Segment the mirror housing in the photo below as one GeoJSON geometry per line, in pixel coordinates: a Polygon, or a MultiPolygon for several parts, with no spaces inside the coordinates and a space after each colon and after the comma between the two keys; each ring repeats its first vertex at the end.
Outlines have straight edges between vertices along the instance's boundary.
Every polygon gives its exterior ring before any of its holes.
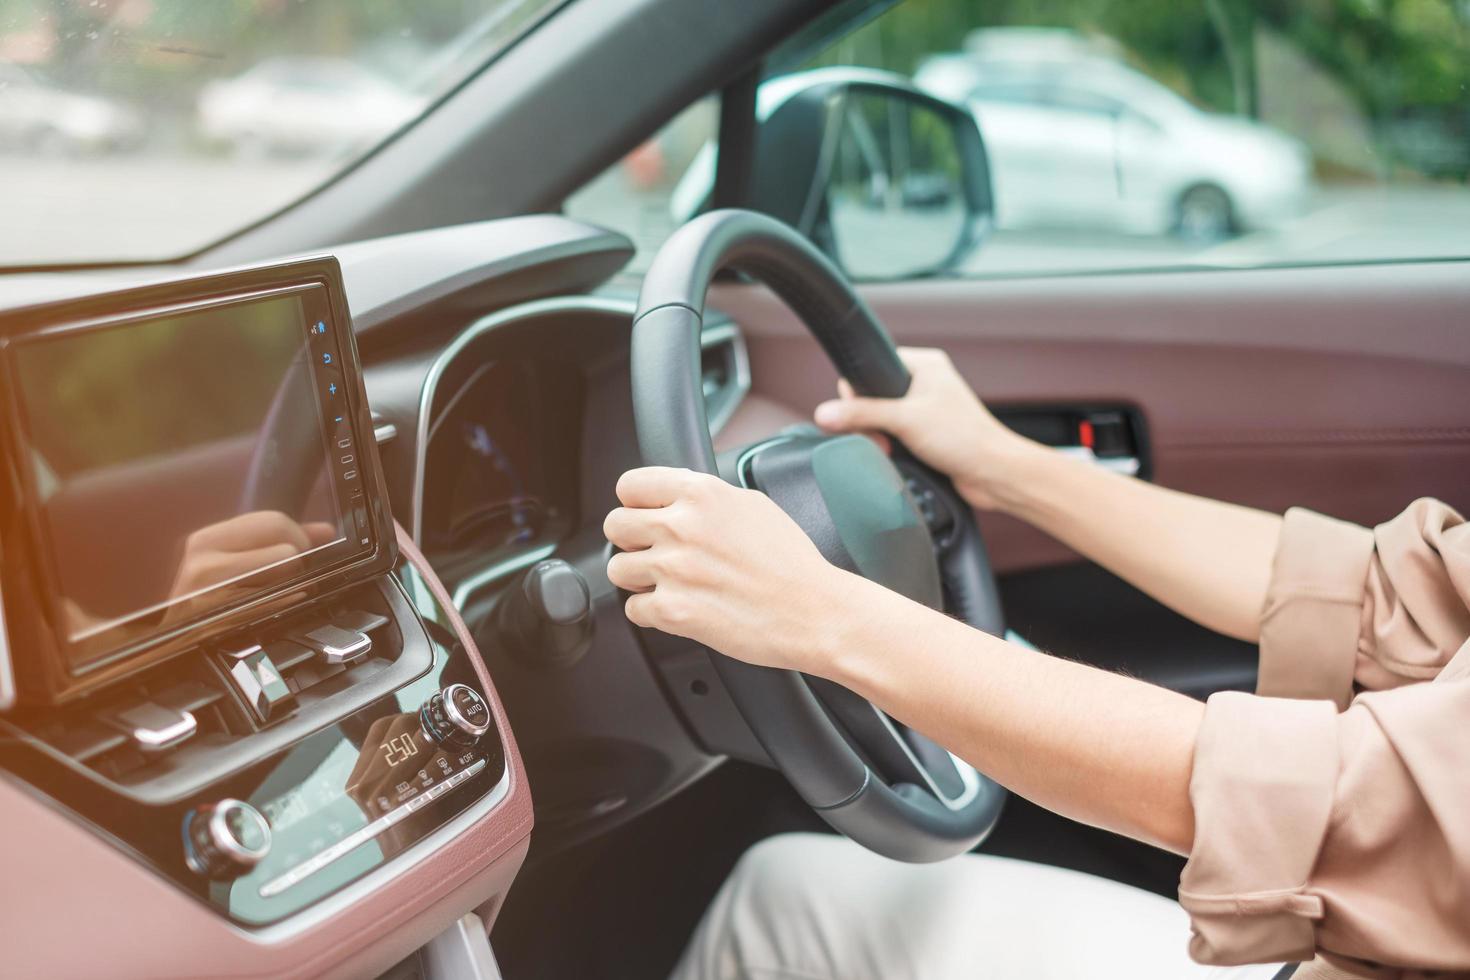
{"type": "MultiPolygon", "coordinates": [[[[788,223],[811,240],[854,280],[891,280],[937,275],[952,271],[973,253],[993,225],[994,205],[988,157],[973,115],[966,109],[919,90],[904,76],[879,70],[843,67],[818,69],[769,79],[758,89],[756,143],[745,205],[788,223]]],[[[671,204],[675,221],[684,222],[710,206],[717,152],[713,145],[705,145],[676,189],[671,204]]]]}

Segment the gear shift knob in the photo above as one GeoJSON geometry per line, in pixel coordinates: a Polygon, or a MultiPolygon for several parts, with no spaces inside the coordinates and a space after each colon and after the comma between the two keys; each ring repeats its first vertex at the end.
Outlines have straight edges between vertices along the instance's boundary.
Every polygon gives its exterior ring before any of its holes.
{"type": "Polygon", "coordinates": [[[495,611],[497,631],[512,653],[529,666],[540,669],[571,667],[589,650],[593,630],[591,590],[581,572],[562,559],[546,559],[529,568],[521,580],[503,595],[495,611]]]}

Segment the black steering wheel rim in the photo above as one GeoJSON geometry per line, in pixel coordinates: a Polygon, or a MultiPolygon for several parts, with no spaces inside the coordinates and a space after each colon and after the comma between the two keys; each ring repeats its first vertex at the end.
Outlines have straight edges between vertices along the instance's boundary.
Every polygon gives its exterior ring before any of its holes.
{"type": "MultiPolygon", "coordinates": [[[[831,262],[793,229],[767,216],[743,210],[721,210],[694,219],[670,236],[645,276],[634,321],[631,364],[635,418],[643,462],[719,474],[701,391],[700,342],[706,293],[718,271],[737,270],[771,287],[811,330],[839,372],[860,395],[900,397],[911,381],[889,335],[831,262]]],[[[836,829],[879,854],[906,861],[936,861],[971,849],[989,833],[999,816],[1006,791],[966,765],[962,771],[974,776],[955,799],[908,782],[890,786],[878,777],[838,729],[801,673],[750,665],[716,654],[713,663],[727,690],[771,760],[804,799],[836,829]]],[[[954,513],[955,531],[937,556],[956,612],[973,625],[999,633],[1003,630],[996,588],[972,514],[943,476],[927,469],[898,447],[895,454],[904,471],[922,480],[954,513]]]]}

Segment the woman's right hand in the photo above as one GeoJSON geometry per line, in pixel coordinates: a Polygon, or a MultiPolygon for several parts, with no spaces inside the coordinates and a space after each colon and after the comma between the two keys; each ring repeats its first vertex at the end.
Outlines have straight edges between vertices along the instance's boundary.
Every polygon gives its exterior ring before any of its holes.
{"type": "Polygon", "coordinates": [[[1005,481],[1018,461],[1042,448],[1001,424],[980,401],[942,349],[900,348],[898,354],[913,376],[907,394],[897,399],[857,397],[845,381],[839,382],[839,398],[817,406],[815,423],[830,432],[885,432],[898,438],[919,459],[951,478],[960,494],[973,506],[985,509],[1002,509],[1007,495],[1005,481]]]}

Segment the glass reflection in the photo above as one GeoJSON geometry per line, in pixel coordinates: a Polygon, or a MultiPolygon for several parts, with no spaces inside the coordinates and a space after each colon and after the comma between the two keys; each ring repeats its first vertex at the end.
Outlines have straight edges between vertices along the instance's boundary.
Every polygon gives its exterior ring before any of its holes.
{"type": "Polygon", "coordinates": [[[127,642],[192,619],[301,574],[303,557],[346,540],[341,507],[327,464],[330,438],[351,436],[344,420],[347,394],[326,326],[307,316],[304,294],[291,294],[40,336],[16,345],[15,360],[42,536],[60,606],[62,625],[78,666],[127,642]]]}

